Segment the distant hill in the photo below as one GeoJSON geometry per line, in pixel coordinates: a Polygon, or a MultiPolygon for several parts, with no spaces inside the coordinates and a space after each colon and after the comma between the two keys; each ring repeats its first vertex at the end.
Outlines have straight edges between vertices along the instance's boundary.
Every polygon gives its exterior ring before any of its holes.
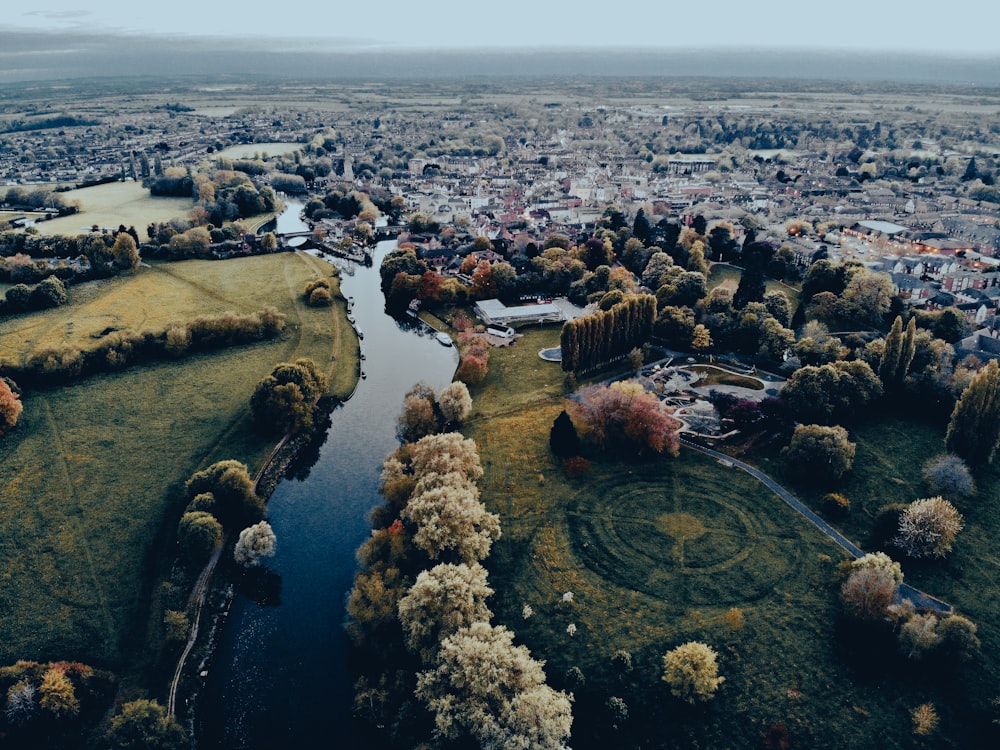
{"type": "Polygon", "coordinates": [[[916,49],[914,54],[796,49],[744,49],[618,50],[607,48],[571,50],[518,49],[452,50],[367,50],[355,47],[321,48],[315,39],[108,35],[92,33],[40,32],[6,29],[3,33],[3,64],[0,68],[0,83],[113,77],[166,75],[285,79],[339,79],[581,76],[726,77],[948,84],[991,88],[1000,86],[1000,56],[931,55],[916,49]]]}

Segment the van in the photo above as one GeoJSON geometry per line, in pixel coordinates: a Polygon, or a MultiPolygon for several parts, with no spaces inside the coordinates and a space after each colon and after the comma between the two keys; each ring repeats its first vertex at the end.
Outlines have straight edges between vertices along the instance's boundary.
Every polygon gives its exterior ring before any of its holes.
{"type": "Polygon", "coordinates": [[[489,324],[486,329],[486,333],[495,336],[502,338],[509,338],[514,336],[515,332],[513,328],[493,324],[489,324]]]}

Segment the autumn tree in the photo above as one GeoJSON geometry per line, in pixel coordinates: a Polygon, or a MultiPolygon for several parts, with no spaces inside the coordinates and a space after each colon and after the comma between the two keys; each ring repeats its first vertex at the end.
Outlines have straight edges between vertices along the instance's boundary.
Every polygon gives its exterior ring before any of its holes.
{"type": "Polygon", "coordinates": [[[782,451],[782,455],[790,471],[802,479],[819,484],[837,481],[851,468],[856,450],[856,444],[849,441],[847,432],[842,426],[798,425],[788,446],[782,451]]]}
{"type": "Polygon", "coordinates": [[[156,701],[142,699],[124,703],[120,711],[111,718],[105,737],[110,750],[183,750],[188,744],[186,733],[180,724],[156,701]]]}
{"type": "Polygon", "coordinates": [[[426,704],[434,718],[435,736],[443,740],[473,739],[485,750],[505,750],[509,748],[531,748],[535,750],[564,750],[572,722],[569,697],[547,686],[541,663],[532,658],[526,646],[513,646],[513,633],[501,626],[492,626],[485,622],[476,622],[445,638],[441,643],[436,664],[433,668],[418,675],[416,696],[426,704]]]}
{"type": "Polygon", "coordinates": [[[900,516],[898,532],[893,543],[913,558],[941,558],[947,555],[957,534],[963,527],[963,517],[951,503],[938,496],[916,500],[907,506],[900,516]]]}
{"type": "Polygon", "coordinates": [[[111,248],[115,267],[122,270],[128,270],[137,268],[140,262],[140,256],[136,241],[131,235],[126,232],[120,232],[116,235],[114,243],[111,248]]]}
{"type": "Polygon", "coordinates": [[[895,599],[896,592],[903,579],[903,574],[899,565],[884,553],[878,552],[867,554],[852,562],[848,576],[842,585],[840,594],[846,613],[855,619],[870,622],[881,621],[887,618],[888,609],[895,599]]]}
{"type": "Polygon", "coordinates": [[[492,617],[485,600],[494,593],[487,582],[487,570],[477,563],[448,564],[444,563],[419,573],[414,583],[398,603],[398,613],[409,648],[420,655],[425,664],[432,662],[442,639],[475,622],[486,622],[492,617]]]}
{"type": "Polygon", "coordinates": [[[436,396],[438,407],[446,429],[452,429],[462,424],[470,416],[472,409],[472,400],[465,382],[455,381],[444,387],[436,396]]]}
{"type": "Polygon", "coordinates": [[[663,671],[662,680],[668,684],[673,695],[691,704],[707,701],[714,697],[717,690],[725,678],[718,675],[717,653],[705,643],[692,641],[681,645],[667,652],[663,658],[663,671]]]}
{"type": "Polygon", "coordinates": [[[258,566],[263,558],[275,556],[276,548],[276,537],[269,523],[264,520],[242,530],[234,548],[234,559],[237,564],[246,567],[258,566]]]}
{"type": "Polygon", "coordinates": [[[581,393],[581,417],[595,443],[603,448],[611,447],[634,450],[641,453],[646,447],[658,453],[667,452],[675,456],[678,450],[677,432],[681,424],[671,417],[672,411],[653,394],[648,393],[640,383],[618,381],[608,386],[592,386],[581,393]]]}
{"type": "Polygon", "coordinates": [[[413,536],[414,544],[425,551],[433,561],[448,556],[467,562],[474,562],[486,558],[494,541],[500,537],[499,517],[495,514],[488,512],[478,498],[478,489],[474,486],[462,482],[432,488],[419,493],[415,490],[402,512],[403,520],[414,524],[416,531],[413,536]]]}
{"type": "Polygon", "coordinates": [[[863,269],[853,272],[840,297],[837,310],[841,317],[848,321],[878,329],[883,324],[883,317],[889,311],[893,293],[891,277],[885,273],[863,269]]]}
{"type": "Polygon", "coordinates": [[[79,713],[80,703],[75,693],[75,689],[67,674],[63,664],[58,663],[50,666],[44,675],[38,689],[40,709],[57,719],[66,719],[74,717],[79,713]]]}
{"type": "Polygon", "coordinates": [[[456,472],[461,474],[470,480],[477,480],[482,477],[483,473],[476,443],[456,432],[450,432],[426,437],[418,441],[410,447],[410,466],[412,474],[419,478],[430,473],[445,474],[456,472]]]}
{"type": "Polygon", "coordinates": [[[424,383],[416,383],[404,397],[404,404],[397,421],[397,431],[400,438],[405,442],[412,442],[439,431],[439,422],[435,407],[434,391],[424,383]]]}
{"type": "Polygon", "coordinates": [[[973,465],[992,462],[1000,436],[1000,367],[994,359],[976,374],[963,392],[952,413],[945,440],[947,451],[958,455],[973,465]]]}
{"type": "Polygon", "coordinates": [[[0,377],[0,436],[11,430],[16,424],[23,410],[23,406],[18,393],[15,393],[6,379],[0,377]]]}

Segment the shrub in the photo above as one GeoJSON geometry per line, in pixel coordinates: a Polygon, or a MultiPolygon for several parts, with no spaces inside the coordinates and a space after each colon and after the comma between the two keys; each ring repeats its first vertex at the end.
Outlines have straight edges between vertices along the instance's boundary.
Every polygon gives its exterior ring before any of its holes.
{"type": "Polygon", "coordinates": [[[37,285],[31,293],[30,302],[30,306],[39,309],[43,309],[55,307],[65,304],[68,300],[68,294],[64,282],[55,276],[49,276],[37,285]]]}
{"type": "Polygon", "coordinates": [[[851,504],[848,498],[838,493],[829,493],[823,497],[823,509],[830,515],[834,517],[845,517],[850,511],[851,504]]]}
{"type": "Polygon", "coordinates": [[[591,469],[591,462],[582,456],[574,456],[563,459],[562,464],[563,470],[567,477],[574,479],[582,477],[588,474],[591,469]]]}
{"type": "Polygon", "coordinates": [[[908,506],[900,516],[897,536],[893,540],[896,545],[910,556],[916,558],[942,558],[951,550],[952,544],[957,534],[963,527],[963,518],[952,504],[939,496],[916,500],[908,506]]]}
{"type": "Polygon", "coordinates": [[[217,462],[206,469],[195,473],[186,484],[187,498],[192,499],[204,493],[210,493],[214,496],[216,505],[213,513],[225,526],[244,528],[264,518],[264,505],[262,500],[255,494],[253,484],[245,465],[235,460],[225,460],[217,462]]]}
{"type": "Polygon", "coordinates": [[[308,297],[308,304],[313,307],[327,307],[332,305],[333,301],[332,295],[328,288],[318,287],[311,292],[308,297]]]}
{"type": "Polygon", "coordinates": [[[688,642],[666,653],[663,658],[664,672],[662,678],[668,684],[673,695],[692,704],[711,699],[725,678],[718,676],[717,653],[707,645],[699,642],[688,642]]]}
{"type": "Polygon", "coordinates": [[[910,615],[900,628],[898,635],[898,644],[901,652],[910,659],[921,659],[933,652],[942,643],[942,638],[937,629],[939,619],[933,614],[914,614],[910,615]]]}
{"type": "Polygon", "coordinates": [[[942,637],[941,649],[950,657],[963,661],[971,660],[982,644],[977,635],[977,626],[966,618],[959,615],[949,615],[939,622],[936,632],[942,637]]]}
{"type": "Polygon", "coordinates": [[[939,718],[934,706],[932,703],[925,703],[914,709],[911,715],[913,726],[913,733],[918,736],[927,736],[933,733],[937,729],[939,722],[939,718]]]}
{"type": "Polygon", "coordinates": [[[182,750],[187,744],[186,732],[166,711],[158,702],[149,700],[137,700],[123,704],[119,713],[111,718],[106,735],[107,744],[111,750],[182,750]]]}
{"type": "Polygon", "coordinates": [[[190,622],[188,616],[183,612],[171,610],[166,610],[163,620],[166,638],[170,641],[183,641],[187,640],[190,629],[190,622]]]}

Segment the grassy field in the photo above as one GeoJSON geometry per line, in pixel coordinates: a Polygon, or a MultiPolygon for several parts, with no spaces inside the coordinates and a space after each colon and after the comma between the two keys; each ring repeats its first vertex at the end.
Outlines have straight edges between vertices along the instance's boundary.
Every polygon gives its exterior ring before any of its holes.
{"type": "Polygon", "coordinates": [[[286,143],[272,142],[268,143],[242,144],[229,147],[210,156],[214,158],[245,159],[266,155],[271,157],[291,154],[302,149],[304,144],[298,143],[286,143]]]}
{"type": "Polygon", "coordinates": [[[115,182],[102,185],[74,190],[61,194],[68,202],[79,201],[81,208],[80,213],[39,223],[35,226],[42,235],[75,235],[88,233],[92,225],[116,229],[119,225],[134,226],[145,238],[145,227],[151,222],[166,222],[172,219],[185,217],[194,204],[191,199],[167,197],[153,197],[139,182],[115,182]]]}
{"type": "MultiPolygon", "coordinates": [[[[959,670],[944,664],[912,664],[895,655],[892,643],[858,641],[838,619],[836,567],[846,554],[757,482],[692,451],[649,462],[625,462],[594,457],[589,475],[568,479],[550,455],[548,429],[566,403],[530,359],[541,346],[554,345],[554,333],[543,330],[491,355],[489,377],[472,392],[478,417],[464,431],[478,442],[485,469],[482,498],[500,516],[503,532],[488,562],[498,622],[508,625],[546,666],[550,683],[576,692],[573,746],[760,748],[765,730],[779,721],[789,729],[793,747],[833,748],[914,747],[910,711],[927,700],[936,703],[946,737],[962,737],[966,744],[945,741],[928,747],[976,746],[967,739],[979,729],[966,711],[970,704],[983,712],[997,690],[995,654],[1000,613],[990,593],[1000,574],[1000,561],[990,540],[1000,538],[1000,517],[984,501],[996,497],[996,476],[983,477],[980,506],[966,508],[968,527],[949,562],[907,567],[907,581],[950,601],[980,626],[985,662],[959,670]],[[688,640],[704,640],[717,650],[725,683],[712,703],[692,709],[672,700],[660,679],[663,652],[688,640]],[[603,702],[612,695],[624,698],[634,711],[624,729],[611,730],[603,702]],[[627,675],[618,674],[611,660],[618,649],[630,651],[636,668],[627,675]],[[581,687],[566,674],[577,666],[587,682],[581,687]]],[[[886,502],[907,502],[921,495],[920,465],[940,449],[941,429],[907,420],[884,420],[859,429],[856,468],[843,490],[855,502],[844,533],[865,545],[878,508],[886,502]]],[[[780,463],[765,459],[760,462],[780,477],[780,463]]]]}
{"type": "MultiPolygon", "coordinates": [[[[742,272],[738,268],[722,263],[716,263],[711,266],[706,287],[710,290],[718,286],[725,286],[735,292],[739,284],[742,272]]],[[[800,292],[793,287],[769,278],[765,280],[766,292],[779,291],[786,295],[793,311],[799,304],[800,292]]]]}
{"type": "Polygon", "coordinates": [[[212,263],[193,261],[168,265],[92,285],[75,286],[71,305],[27,317],[18,333],[5,324],[1,345],[10,353],[20,336],[33,342],[65,338],[85,340],[91,329],[105,325],[144,326],[229,309],[246,312],[271,303],[289,316],[286,331],[279,339],[169,363],[140,366],[122,373],[91,378],[69,387],[27,393],[19,427],[0,442],[0,486],[4,487],[0,516],[0,569],[4,570],[0,619],[0,664],[19,659],[73,659],[118,668],[124,655],[143,641],[144,607],[158,562],[172,551],[172,525],[181,510],[181,485],[196,470],[215,460],[235,458],[255,469],[268,455],[272,442],[253,432],[247,403],[255,385],[279,361],[307,355],[326,367],[336,355],[331,392],[348,393],[356,379],[358,350],[343,307],[307,308],[298,296],[307,279],[332,273],[329,265],[311,256],[285,254],[212,263]]]}

